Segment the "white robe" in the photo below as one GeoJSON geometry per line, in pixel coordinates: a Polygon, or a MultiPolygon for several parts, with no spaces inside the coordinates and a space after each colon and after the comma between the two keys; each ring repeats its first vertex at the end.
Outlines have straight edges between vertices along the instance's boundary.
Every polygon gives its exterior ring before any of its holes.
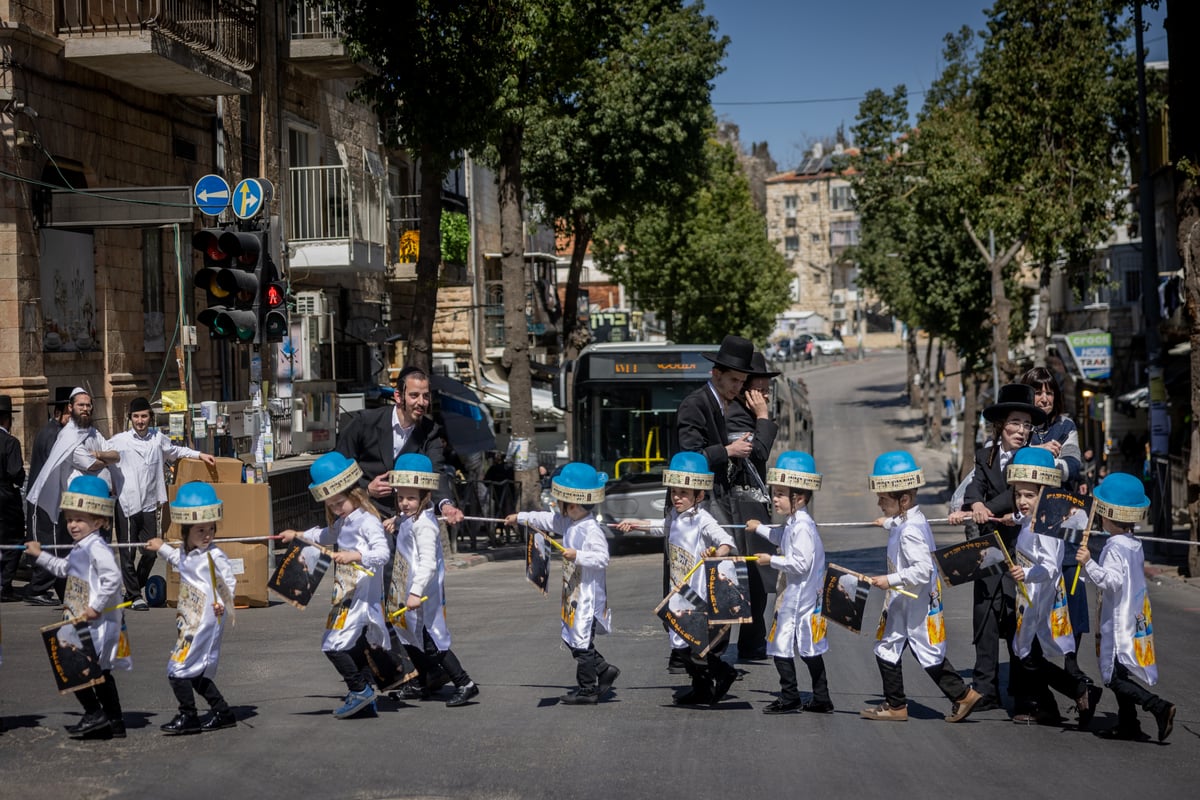
{"type": "Polygon", "coordinates": [[[128,638],[125,634],[123,609],[106,610],[120,604],[123,591],[123,583],[120,570],[113,552],[99,531],[94,531],[76,542],[66,558],[55,557],[43,549],[35,562],[57,577],[68,579],[64,599],[63,620],[83,615],[86,607],[102,613],[97,619],[87,621],[102,669],[132,669],[132,661],[129,650],[128,638]]]}
{"type": "MultiPolygon", "coordinates": [[[[677,587],[695,564],[705,556],[708,551],[726,545],[735,550],[735,540],[711,515],[707,510],[695,506],[681,514],[672,508],[665,521],[670,567],[670,577],[672,588],[677,587]]],[[[688,584],[700,598],[707,598],[707,584],[704,567],[690,574],[688,584]]],[[[689,644],[673,630],[668,630],[672,649],[688,648],[689,644]]]]}
{"type": "Polygon", "coordinates": [[[225,616],[217,617],[212,605],[219,601],[226,606],[226,614],[232,613],[230,606],[236,587],[236,577],[226,554],[213,544],[205,549],[194,549],[188,552],[163,544],[157,553],[180,573],[180,585],[176,622],[179,632],[176,644],[168,661],[167,675],[172,678],[214,677],[217,669],[225,616]],[[218,589],[215,593],[209,562],[209,556],[216,568],[218,589]]]}
{"type": "Polygon", "coordinates": [[[393,602],[397,609],[404,606],[409,594],[429,597],[418,609],[407,611],[396,620],[394,625],[403,644],[424,650],[423,630],[427,630],[438,649],[442,652],[451,648],[451,637],[445,617],[445,563],[439,526],[432,508],[427,508],[414,518],[406,517],[396,524],[396,551],[393,564],[393,602]]]}
{"type": "Polygon", "coordinates": [[[907,643],[923,668],[937,666],[945,660],[946,642],[940,579],[934,567],[931,553],[935,546],[931,530],[919,507],[914,507],[902,518],[891,518],[885,526],[889,529],[887,550],[889,586],[902,587],[918,595],[916,599],[888,590],[877,636],[875,655],[892,664],[898,664],[907,643]]]}
{"type": "Polygon", "coordinates": [[[1026,658],[1030,653],[1035,639],[1040,640],[1044,656],[1063,656],[1076,650],[1064,587],[1061,568],[1064,545],[1062,539],[1033,533],[1031,527],[1032,519],[1025,519],[1017,539],[1014,560],[1026,571],[1024,584],[1029,600],[1018,590],[1016,599],[1017,609],[1017,628],[1013,641],[1014,651],[1019,658],[1026,658]]]}
{"type": "Polygon", "coordinates": [[[825,566],[825,553],[817,526],[806,509],[798,509],[780,526],[760,527],[757,532],[779,548],[779,553],[771,557],[771,565],[784,576],[784,590],[777,596],[774,619],[768,638],[767,652],[771,657],[788,658],[817,656],[827,652],[826,621],[821,614],[821,595],[825,566]]]}
{"type": "Polygon", "coordinates": [[[92,474],[102,479],[111,490],[112,481],[109,469],[103,466],[93,470],[96,460],[90,453],[107,449],[107,442],[94,427],[79,429],[71,419],[60,429],[52,449],[36,480],[30,488],[26,498],[28,502],[42,509],[52,519],[59,519],[61,494],[67,489],[71,480],[79,475],[92,474]]]}
{"type": "Polygon", "coordinates": [[[379,519],[359,507],[349,514],[335,520],[332,526],[325,528],[313,528],[299,535],[307,542],[316,542],[328,547],[336,546],[338,550],[355,550],[362,554],[361,566],[375,573],[373,577],[349,565],[333,564],[334,589],[331,609],[322,643],[323,652],[350,650],[365,627],[368,643],[375,647],[388,646],[388,637],[383,614],[382,575],[389,556],[389,551],[383,527],[379,519]]]}
{"type": "Polygon", "coordinates": [[[1100,647],[1099,662],[1104,683],[1111,681],[1115,662],[1119,661],[1134,676],[1150,687],[1158,681],[1151,609],[1144,573],[1144,562],[1141,542],[1129,535],[1113,535],[1105,545],[1098,560],[1089,560],[1085,567],[1088,577],[1100,590],[1100,647]]]}
{"type": "Polygon", "coordinates": [[[561,635],[564,642],[573,649],[586,649],[592,640],[593,621],[603,634],[611,631],[611,610],[607,607],[606,586],[606,569],[609,562],[609,549],[606,537],[598,522],[591,514],[575,522],[565,515],[549,512],[519,512],[518,522],[545,531],[559,534],[563,540],[563,546],[578,551],[575,562],[563,560],[562,620],[561,635]]]}

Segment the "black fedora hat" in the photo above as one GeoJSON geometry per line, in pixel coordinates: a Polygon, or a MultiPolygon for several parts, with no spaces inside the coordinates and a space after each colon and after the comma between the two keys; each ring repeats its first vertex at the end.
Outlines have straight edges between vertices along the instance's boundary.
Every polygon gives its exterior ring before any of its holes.
{"type": "Polygon", "coordinates": [[[1000,387],[996,403],[984,409],[983,414],[986,420],[995,423],[1003,423],[1011,412],[1024,412],[1031,416],[1033,424],[1040,425],[1046,421],[1046,414],[1034,404],[1034,393],[1032,387],[1024,384],[1007,384],[1000,387]]]}
{"type": "Polygon", "coordinates": [[[14,413],[13,405],[11,396],[5,395],[0,395],[0,414],[10,414],[14,413]]]}
{"type": "Polygon", "coordinates": [[[59,386],[55,388],[53,395],[48,401],[47,405],[52,407],[62,405],[68,405],[71,399],[72,387],[68,386],[59,386]]]}
{"type": "Polygon", "coordinates": [[[751,359],[751,369],[748,373],[748,378],[759,377],[771,378],[782,374],[778,371],[772,371],[767,368],[765,356],[761,352],[755,351],[751,359]]]}
{"type": "Polygon", "coordinates": [[[717,366],[726,369],[749,373],[753,371],[752,357],[754,353],[754,346],[750,340],[734,335],[726,335],[723,340],[718,352],[715,356],[704,352],[703,356],[717,366]]]}

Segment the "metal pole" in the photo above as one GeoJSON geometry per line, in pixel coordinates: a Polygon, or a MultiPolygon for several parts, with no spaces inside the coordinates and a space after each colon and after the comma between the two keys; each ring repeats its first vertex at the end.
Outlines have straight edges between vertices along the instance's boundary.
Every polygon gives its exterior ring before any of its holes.
{"type": "Polygon", "coordinates": [[[1158,512],[1154,515],[1155,534],[1169,537],[1171,528],[1171,503],[1169,477],[1169,423],[1159,327],[1160,319],[1158,298],[1157,245],[1154,210],[1154,190],[1150,164],[1148,118],[1145,75],[1145,54],[1143,38],[1142,1],[1134,3],[1134,20],[1136,47],[1138,124],[1140,158],[1140,176],[1138,182],[1142,264],[1141,293],[1149,389],[1149,435],[1151,459],[1152,497],[1158,512]]]}

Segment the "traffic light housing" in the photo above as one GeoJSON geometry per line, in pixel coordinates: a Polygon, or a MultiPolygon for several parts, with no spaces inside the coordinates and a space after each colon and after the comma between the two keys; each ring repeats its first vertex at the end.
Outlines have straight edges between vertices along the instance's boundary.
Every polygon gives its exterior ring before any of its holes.
{"type": "Polygon", "coordinates": [[[193,285],[206,291],[208,305],[198,316],[198,321],[209,328],[210,338],[245,344],[260,343],[258,306],[261,269],[266,252],[267,232],[262,230],[240,231],[224,228],[208,228],[197,232],[193,237],[193,248],[203,254],[204,266],[195,276],[193,285]]]}
{"type": "Polygon", "coordinates": [[[288,334],[288,321],[286,307],[286,298],[287,292],[285,284],[280,281],[277,269],[267,255],[260,273],[260,286],[261,294],[258,307],[260,340],[266,343],[282,342],[288,334]]]}

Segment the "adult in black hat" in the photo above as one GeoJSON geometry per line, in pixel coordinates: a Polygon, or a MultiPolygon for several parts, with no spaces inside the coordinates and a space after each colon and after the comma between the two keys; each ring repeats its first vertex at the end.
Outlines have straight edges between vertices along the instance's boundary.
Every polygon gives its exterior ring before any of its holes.
{"type": "MultiPolygon", "coordinates": [[[[28,474],[28,484],[32,486],[42,470],[53,448],[59,433],[70,419],[71,386],[58,386],[48,402],[49,419],[36,435],[30,453],[30,466],[28,474]]],[[[33,564],[30,582],[26,588],[26,601],[37,605],[56,606],[60,603],[53,591],[56,583],[54,576],[42,567],[33,564]]],[[[26,507],[28,529],[44,545],[55,544],[56,519],[30,503],[26,507]]],[[[68,536],[58,544],[70,544],[68,536]]]]}
{"type": "MultiPolygon", "coordinates": [[[[770,417],[772,379],[781,373],[768,369],[764,355],[754,351],[742,392],[737,400],[728,407],[725,421],[729,437],[752,433],[752,452],[748,457],[731,459],[730,480],[733,513],[736,522],[744,523],[751,519],[770,523],[772,505],[766,479],[767,462],[778,432],[778,426],[770,417]]],[[[775,585],[778,575],[773,568],[752,566],[749,571],[749,590],[753,621],[739,625],[737,644],[739,660],[760,660],[766,658],[766,637],[765,612],[768,594],[775,585]]],[[[739,553],[763,552],[776,553],[776,548],[763,538],[748,533],[743,529],[734,529],[732,533],[739,553]]]]}
{"type": "MultiPolygon", "coordinates": [[[[995,522],[1013,512],[1013,500],[1005,476],[1006,468],[1014,453],[1029,442],[1033,427],[1045,422],[1045,413],[1035,405],[1032,387],[1022,384],[1007,384],[1000,388],[996,402],[984,409],[983,415],[991,425],[990,441],[976,452],[974,475],[966,490],[962,508],[949,516],[952,524],[968,523],[968,538],[996,532],[1012,553],[1021,527],[995,522]]],[[[978,710],[1001,707],[1002,701],[999,689],[999,642],[1002,637],[1008,646],[1010,666],[1018,663],[1012,653],[1012,638],[1016,627],[1015,604],[1016,585],[1006,573],[974,582],[974,636],[976,660],[973,672],[974,689],[984,697],[974,708],[978,710]]],[[[1009,693],[1016,697],[1017,713],[1033,715],[1037,712],[1020,681],[1020,669],[1010,669],[1009,693]]]]}
{"type": "MultiPolygon", "coordinates": [[[[0,395],[0,544],[19,545],[25,541],[25,523],[22,511],[21,490],[25,477],[20,441],[10,433],[14,412],[11,396],[0,395]]],[[[0,556],[0,601],[9,602],[18,600],[12,582],[20,562],[22,550],[4,550],[0,556]]]]}

